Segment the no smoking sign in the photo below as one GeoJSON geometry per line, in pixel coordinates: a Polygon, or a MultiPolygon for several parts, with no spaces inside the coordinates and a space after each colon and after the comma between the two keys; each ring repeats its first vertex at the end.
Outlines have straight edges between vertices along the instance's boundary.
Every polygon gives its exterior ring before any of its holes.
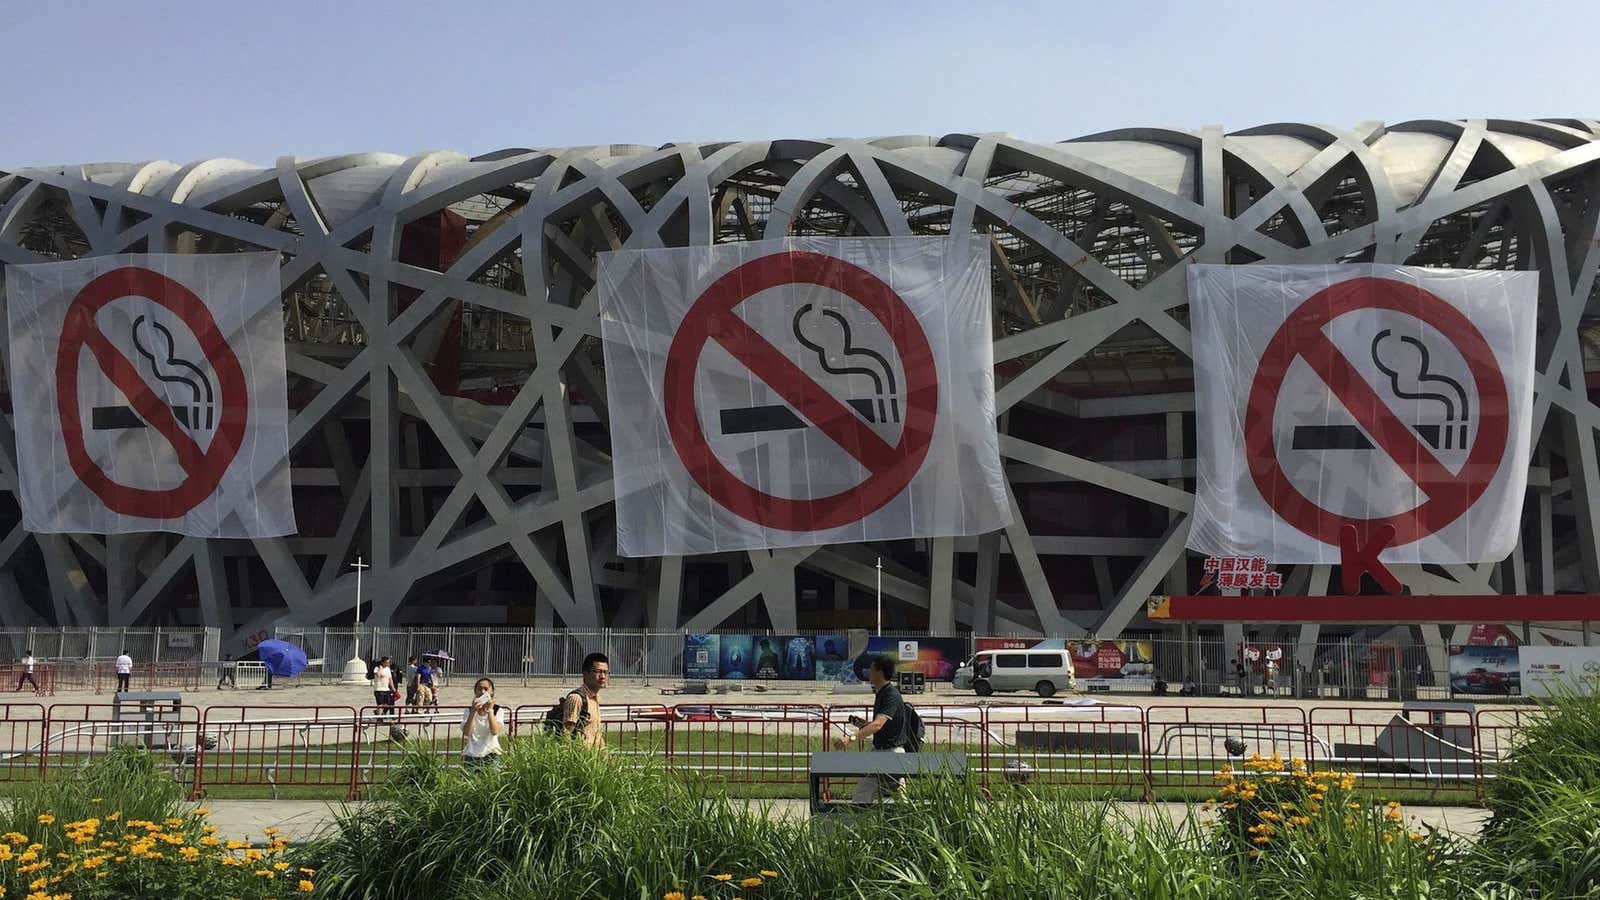
{"type": "Polygon", "coordinates": [[[289,477],[284,331],[278,253],[130,254],[8,267],[6,285],[13,395],[38,399],[16,407],[18,479],[25,528],[38,532],[113,533],[168,531],[198,537],[270,537],[296,533],[289,477]]]}
{"type": "Polygon", "coordinates": [[[985,247],[963,239],[889,238],[881,239],[796,239],[601,255],[599,277],[621,554],[642,556],[979,533],[1005,525],[1009,517],[994,428],[989,282],[985,247]]]}
{"type": "Polygon", "coordinates": [[[1532,327],[1536,284],[1526,273],[1464,273],[1385,266],[1311,267],[1200,267],[1191,277],[1191,311],[1195,319],[1200,488],[1189,546],[1212,555],[1261,555],[1276,563],[1337,562],[1352,533],[1364,544],[1393,532],[1385,562],[1463,562],[1502,558],[1514,543],[1530,440],[1532,327]]]}

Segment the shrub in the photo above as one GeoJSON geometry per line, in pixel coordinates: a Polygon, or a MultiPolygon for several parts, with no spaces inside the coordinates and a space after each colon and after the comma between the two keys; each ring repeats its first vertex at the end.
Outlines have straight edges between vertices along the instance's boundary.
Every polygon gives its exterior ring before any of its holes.
{"type": "Polygon", "coordinates": [[[173,900],[232,897],[248,900],[310,893],[314,888],[314,870],[288,855],[287,844],[268,828],[264,847],[240,841],[222,841],[205,821],[206,809],[185,809],[180,788],[147,752],[125,748],[84,766],[74,779],[26,786],[5,810],[0,845],[0,884],[5,896],[35,900],[107,900],[127,898],[161,898],[173,900]]]}
{"type": "Polygon", "coordinates": [[[1556,697],[1541,705],[1541,713],[1522,732],[1508,756],[1498,766],[1486,801],[1491,815],[1474,850],[1465,862],[1463,884],[1477,889],[1486,884],[1527,897],[1600,897],[1600,698],[1569,695],[1556,697]]]}

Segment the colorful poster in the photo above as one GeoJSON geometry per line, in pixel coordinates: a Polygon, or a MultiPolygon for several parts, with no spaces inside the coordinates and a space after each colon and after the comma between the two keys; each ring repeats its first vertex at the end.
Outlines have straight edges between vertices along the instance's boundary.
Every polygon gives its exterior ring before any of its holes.
{"type": "Polygon", "coordinates": [[[1590,696],[1600,696],[1600,647],[1566,646],[1524,646],[1520,648],[1519,665],[1523,692],[1529,697],[1548,697],[1574,693],[1590,696]]]}
{"type": "Polygon", "coordinates": [[[713,634],[686,634],[683,658],[683,678],[691,680],[714,680],[721,678],[720,636],[713,634]]]}
{"type": "Polygon", "coordinates": [[[1519,666],[1519,648],[1515,646],[1473,645],[1454,645],[1450,648],[1449,665],[1450,688],[1453,693],[1484,695],[1511,695],[1521,693],[1521,676],[1519,666]]]}
{"type": "Polygon", "coordinates": [[[815,676],[815,645],[812,637],[802,636],[794,636],[785,638],[781,678],[788,680],[813,680],[815,676]]]}
{"type": "Polygon", "coordinates": [[[848,638],[843,634],[816,635],[813,639],[815,650],[815,679],[819,681],[829,681],[836,682],[842,679],[848,663],[848,638]]]}
{"type": "Polygon", "coordinates": [[[786,639],[782,637],[767,636],[752,638],[753,669],[750,676],[757,679],[774,680],[784,676],[782,672],[782,661],[779,651],[786,639]]]}
{"type": "Polygon", "coordinates": [[[897,672],[921,672],[928,681],[951,680],[966,651],[967,643],[964,638],[924,638],[903,641],[897,637],[871,637],[865,652],[856,658],[850,670],[854,680],[865,681],[871,661],[875,656],[886,656],[893,660],[899,660],[903,650],[914,651],[914,658],[904,661],[897,661],[897,672]],[[915,647],[902,647],[903,643],[915,647]]]}
{"type": "Polygon", "coordinates": [[[1082,679],[1147,678],[1153,674],[1153,641],[1071,641],[1065,642],[1073,663],[1075,677],[1082,679]]]}
{"type": "Polygon", "coordinates": [[[720,635],[720,657],[721,679],[744,679],[751,678],[756,670],[752,656],[754,646],[750,635],[720,635]]]}

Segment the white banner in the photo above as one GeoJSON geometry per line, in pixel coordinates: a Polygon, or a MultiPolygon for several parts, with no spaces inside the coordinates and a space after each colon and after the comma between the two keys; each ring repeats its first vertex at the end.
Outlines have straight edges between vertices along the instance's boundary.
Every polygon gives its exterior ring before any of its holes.
{"type": "Polygon", "coordinates": [[[1573,693],[1600,697],[1600,647],[1567,647],[1522,645],[1519,649],[1521,689],[1525,697],[1546,697],[1573,693]]]}
{"type": "Polygon", "coordinates": [[[617,508],[618,552],[625,556],[673,555],[904,538],[977,534],[1006,526],[1010,516],[994,421],[990,281],[987,245],[964,237],[840,239],[806,238],[600,254],[598,272],[617,508]]]}
{"type": "Polygon", "coordinates": [[[166,531],[201,537],[245,538],[296,533],[290,490],[284,338],[277,253],[198,255],[120,255],[6,268],[6,293],[20,497],[24,527],[35,532],[115,533],[166,531]]]}
{"type": "Polygon", "coordinates": [[[1188,548],[1213,556],[1263,556],[1275,563],[1339,563],[1343,528],[1353,525],[1363,544],[1386,525],[1396,530],[1381,559],[1390,563],[1472,563],[1505,559],[1517,542],[1530,455],[1537,273],[1445,270],[1371,264],[1329,266],[1195,265],[1188,271],[1195,368],[1199,484],[1188,548]]]}

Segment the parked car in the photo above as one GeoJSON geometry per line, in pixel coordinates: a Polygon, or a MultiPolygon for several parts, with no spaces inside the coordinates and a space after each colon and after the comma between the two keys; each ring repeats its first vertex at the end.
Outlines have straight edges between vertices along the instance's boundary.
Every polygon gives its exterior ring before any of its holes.
{"type": "Polygon", "coordinates": [[[1061,690],[1075,690],[1075,677],[1072,664],[1065,650],[995,650],[980,652],[956,670],[952,683],[958,689],[972,689],[980,696],[988,696],[996,692],[1033,691],[1041,697],[1049,697],[1061,690]]]}

